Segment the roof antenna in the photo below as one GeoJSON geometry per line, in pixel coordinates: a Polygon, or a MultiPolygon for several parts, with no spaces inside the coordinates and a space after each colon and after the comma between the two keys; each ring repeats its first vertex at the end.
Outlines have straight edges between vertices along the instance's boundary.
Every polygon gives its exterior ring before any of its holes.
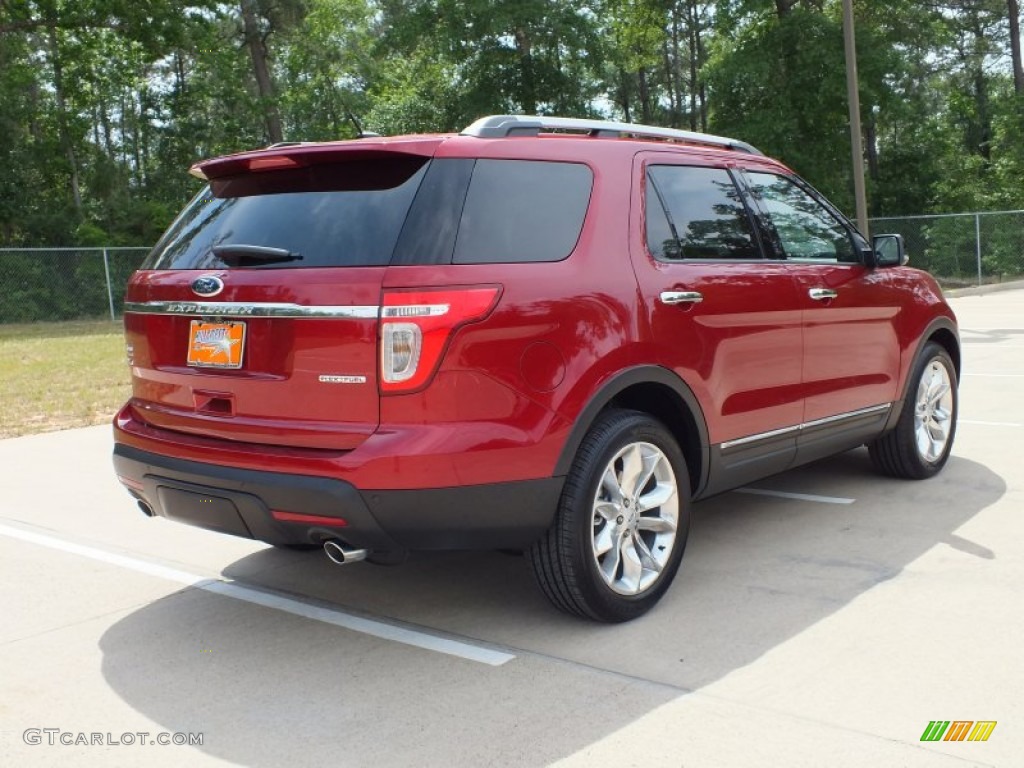
{"type": "Polygon", "coordinates": [[[349,107],[343,105],[346,115],[349,120],[355,127],[357,134],[357,138],[365,138],[380,137],[380,134],[374,132],[366,131],[364,132],[360,124],[356,118],[348,108],[349,107]]]}

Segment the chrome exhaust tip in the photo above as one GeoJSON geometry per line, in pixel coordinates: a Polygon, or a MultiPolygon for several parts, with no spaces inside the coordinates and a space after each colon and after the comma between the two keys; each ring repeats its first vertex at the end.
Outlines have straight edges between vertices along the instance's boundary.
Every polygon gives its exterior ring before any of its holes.
{"type": "Polygon", "coordinates": [[[352,549],[345,546],[341,541],[330,539],[324,542],[323,547],[326,555],[332,562],[338,565],[343,565],[360,561],[365,560],[369,552],[365,549],[352,549]]]}

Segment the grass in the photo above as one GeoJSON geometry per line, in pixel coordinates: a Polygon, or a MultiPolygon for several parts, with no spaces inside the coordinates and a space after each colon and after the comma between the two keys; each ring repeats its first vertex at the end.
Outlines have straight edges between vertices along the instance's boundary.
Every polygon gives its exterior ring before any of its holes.
{"type": "Polygon", "coordinates": [[[126,362],[122,325],[108,321],[75,321],[70,322],[0,325],[0,438],[85,426],[109,422],[130,395],[130,373],[126,362]]]}

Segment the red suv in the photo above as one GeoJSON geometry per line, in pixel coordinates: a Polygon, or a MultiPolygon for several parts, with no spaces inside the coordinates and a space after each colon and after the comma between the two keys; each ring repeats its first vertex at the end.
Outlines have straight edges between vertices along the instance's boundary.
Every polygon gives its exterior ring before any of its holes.
{"type": "Polygon", "coordinates": [[[960,355],[956,319],[931,277],[908,267],[897,235],[865,240],[846,218],[792,172],[743,142],[702,134],[629,124],[547,117],[491,116],[456,134],[278,145],[199,163],[191,172],[209,184],[182,212],[128,285],[125,324],[134,395],[115,418],[115,471],[145,513],[286,547],[323,546],[333,561],[398,562],[408,550],[478,548],[525,549],[542,590],[559,609],[598,620],[623,621],[647,611],[667,590],[682,559],[693,501],[865,443],[877,467],[891,475],[920,479],[937,473],[948,457],[955,432],[960,355]]]}

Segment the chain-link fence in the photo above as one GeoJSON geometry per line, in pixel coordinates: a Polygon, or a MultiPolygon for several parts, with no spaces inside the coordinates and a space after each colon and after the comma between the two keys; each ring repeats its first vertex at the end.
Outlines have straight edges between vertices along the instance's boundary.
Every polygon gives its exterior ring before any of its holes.
{"type": "Polygon", "coordinates": [[[916,216],[870,219],[871,234],[901,234],[904,238],[911,265],[929,272],[947,287],[974,285],[1024,278],[1024,211],[1008,211],[916,216]]]}
{"type": "Polygon", "coordinates": [[[113,321],[121,314],[125,289],[129,278],[144,259],[150,248],[0,248],[0,323],[12,323],[110,317],[113,321]]]}
{"type": "MultiPolygon", "coordinates": [[[[0,323],[47,321],[109,317],[114,320],[121,314],[125,287],[132,273],[144,259],[150,248],[107,247],[103,248],[0,248],[0,323]]],[[[873,234],[897,233],[903,235],[912,265],[930,272],[947,288],[1024,278],[1024,210],[956,214],[877,218],[869,220],[873,234]]]]}

